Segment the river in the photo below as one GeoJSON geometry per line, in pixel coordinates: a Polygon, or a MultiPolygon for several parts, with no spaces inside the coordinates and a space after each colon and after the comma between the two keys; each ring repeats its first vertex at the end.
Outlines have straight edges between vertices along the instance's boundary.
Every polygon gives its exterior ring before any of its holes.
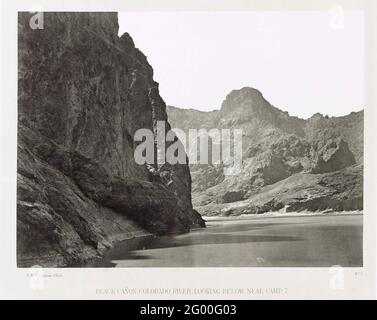
{"type": "Polygon", "coordinates": [[[363,215],[341,215],[289,216],[269,217],[257,216],[250,218],[222,218],[212,219],[207,222],[207,228],[194,230],[186,234],[170,236],[136,238],[122,242],[106,253],[103,258],[94,266],[101,267],[327,267],[335,265],[346,267],[357,267],[362,266],[362,231],[363,215]]]}

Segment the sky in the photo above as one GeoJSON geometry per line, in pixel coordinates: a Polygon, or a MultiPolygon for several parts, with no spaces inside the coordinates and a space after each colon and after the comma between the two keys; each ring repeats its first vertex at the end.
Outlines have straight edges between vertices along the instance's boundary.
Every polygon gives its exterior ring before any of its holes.
{"type": "Polygon", "coordinates": [[[230,91],[248,86],[258,89],[271,104],[296,116],[307,118],[318,112],[332,116],[341,116],[364,108],[364,17],[362,11],[343,11],[336,8],[328,11],[293,11],[203,12],[118,12],[119,26],[119,35],[128,32],[134,40],[135,44],[147,57],[154,70],[154,78],[159,84],[160,94],[168,105],[184,108],[191,108],[206,111],[220,108],[222,102],[230,91]]]}

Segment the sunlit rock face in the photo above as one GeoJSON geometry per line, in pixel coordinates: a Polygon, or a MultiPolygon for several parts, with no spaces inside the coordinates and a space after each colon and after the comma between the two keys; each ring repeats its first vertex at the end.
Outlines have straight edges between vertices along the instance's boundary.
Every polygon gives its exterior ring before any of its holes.
{"type": "MultiPolygon", "coordinates": [[[[185,232],[204,223],[199,214],[191,207],[191,176],[187,165],[167,165],[151,168],[136,164],[134,158],[134,133],[142,127],[154,131],[157,121],[167,121],[166,106],[158,91],[158,85],[153,79],[153,70],[143,53],[138,50],[128,34],[118,37],[117,13],[63,13],[44,13],[44,28],[33,30],[28,23],[32,15],[28,13],[19,13],[18,100],[19,128],[18,159],[18,262],[20,266],[39,265],[52,266],[82,264],[95,257],[118,241],[140,234],[185,232]]],[[[171,127],[166,123],[167,130],[171,127]]]]}
{"type": "Polygon", "coordinates": [[[219,111],[203,112],[191,109],[181,109],[174,107],[167,107],[171,125],[186,131],[191,128],[242,129],[243,161],[241,173],[235,176],[224,176],[222,165],[191,165],[191,172],[193,179],[193,204],[202,214],[209,215],[224,214],[259,213],[281,209],[298,202],[295,208],[314,210],[320,209],[338,210],[347,209],[362,209],[363,152],[363,111],[355,112],[343,117],[330,117],[317,114],[306,120],[295,117],[273,106],[263,96],[261,92],[253,88],[247,87],[228,93],[219,111]],[[291,190],[282,192],[285,184],[291,186],[291,190]],[[330,175],[334,181],[330,184],[331,178],[326,179],[322,176],[330,175]],[[325,195],[326,200],[320,201],[322,191],[325,195]],[[334,189],[334,184],[344,186],[334,189]],[[315,185],[321,183],[320,189],[315,185]],[[266,197],[260,196],[266,193],[266,197]]]}

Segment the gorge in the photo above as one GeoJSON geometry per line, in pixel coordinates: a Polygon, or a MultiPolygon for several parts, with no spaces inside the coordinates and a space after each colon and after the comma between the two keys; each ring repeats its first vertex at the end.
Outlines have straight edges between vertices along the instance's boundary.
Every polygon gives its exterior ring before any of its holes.
{"type": "Polygon", "coordinates": [[[222,266],[323,266],[340,261],[353,266],[362,264],[362,219],[359,215],[341,219],[331,216],[327,222],[316,217],[303,221],[299,218],[285,218],[284,223],[273,220],[241,221],[236,216],[256,217],[263,213],[316,213],[361,212],[363,207],[363,110],[341,117],[329,117],[317,113],[307,120],[292,116],[269,103],[258,89],[247,87],[234,90],[227,95],[220,109],[210,112],[166,106],[153,77],[153,70],[146,57],[135,45],[129,33],[118,36],[118,21],[116,12],[45,12],[42,30],[30,28],[31,14],[25,12],[18,15],[18,142],[17,187],[17,267],[43,266],[48,267],[108,266],[222,266]],[[164,154],[173,143],[180,143],[177,136],[161,146],[158,141],[160,123],[164,123],[163,136],[175,127],[187,132],[191,129],[242,129],[242,167],[239,175],[224,175],[224,165],[158,162],[158,154],[164,154]],[[134,157],[135,151],[144,141],[133,138],[139,129],[149,130],[154,144],[152,153],[154,160],[147,164],[138,164],[134,157]],[[333,238],[332,230],[336,230],[341,236],[333,238]],[[292,243],[297,245],[297,252],[291,252],[292,243]],[[213,221],[213,216],[225,220],[213,221]],[[350,256],[343,255],[349,248],[350,256]]]}

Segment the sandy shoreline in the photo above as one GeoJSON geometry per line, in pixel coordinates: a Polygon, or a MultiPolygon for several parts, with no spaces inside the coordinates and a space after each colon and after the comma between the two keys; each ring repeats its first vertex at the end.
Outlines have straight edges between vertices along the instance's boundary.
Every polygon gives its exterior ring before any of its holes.
{"type": "Polygon", "coordinates": [[[205,221],[228,220],[248,220],[266,218],[275,218],[292,217],[296,217],[327,216],[337,216],[342,215],[346,216],[351,215],[363,215],[363,210],[357,210],[355,211],[349,211],[329,212],[323,211],[325,212],[305,212],[307,211],[299,212],[289,212],[289,213],[277,211],[278,212],[269,212],[261,214],[246,214],[234,216],[202,216],[205,221]]]}

